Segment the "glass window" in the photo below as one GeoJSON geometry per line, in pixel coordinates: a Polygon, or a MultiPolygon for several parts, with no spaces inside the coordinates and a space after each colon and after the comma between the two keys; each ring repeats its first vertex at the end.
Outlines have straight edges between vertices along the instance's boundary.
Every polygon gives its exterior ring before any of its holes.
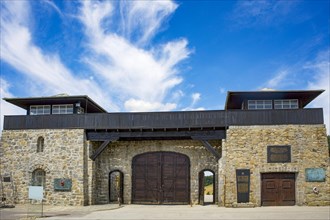
{"type": "Polygon", "coordinates": [[[44,170],[40,169],[37,169],[33,171],[32,176],[32,185],[35,186],[45,186],[45,180],[46,174],[44,170]]]}
{"type": "Polygon", "coordinates": [[[285,100],[274,100],[274,108],[277,109],[298,109],[298,100],[296,99],[287,99],[285,100]]]}
{"type": "Polygon", "coordinates": [[[43,137],[39,137],[37,141],[37,152],[43,152],[44,150],[44,138],[43,137]]]}
{"type": "Polygon", "coordinates": [[[248,109],[272,109],[272,100],[248,100],[248,109]]]}
{"type": "Polygon", "coordinates": [[[30,106],[30,115],[45,115],[50,114],[50,105],[34,105],[30,106]]]}
{"type": "Polygon", "coordinates": [[[73,114],[73,104],[67,104],[63,105],[53,105],[52,108],[52,114],[73,114]]]}

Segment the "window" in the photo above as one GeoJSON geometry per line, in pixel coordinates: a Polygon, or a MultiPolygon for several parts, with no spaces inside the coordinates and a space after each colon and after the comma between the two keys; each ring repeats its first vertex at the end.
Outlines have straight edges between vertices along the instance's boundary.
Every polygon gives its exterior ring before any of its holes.
{"type": "Polygon", "coordinates": [[[298,100],[296,99],[288,99],[286,100],[274,100],[274,108],[277,109],[298,109],[298,100]]]}
{"type": "Polygon", "coordinates": [[[43,137],[39,137],[37,141],[37,152],[43,152],[44,148],[44,138],[43,137]]]}
{"type": "Polygon", "coordinates": [[[31,105],[30,108],[30,115],[45,115],[50,114],[50,105],[31,105]]]}
{"type": "Polygon", "coordinates": [[[52,110],[52,114],[73,114],[73,105],[71,104],[66,104],[64,105],[53,105],[52,110]]]}
{"type": "Polygon", "coordinates": [[[248,109],[272,109],[272,100],[248,100],[248,109]]]}
{"type": "Polygon", "coordinates": [[[37,169],[33,171],[32,176],[32,185],[35,186],[45,186],[45,178],[46,174],[44,170],[40,169],[37,169]]]}

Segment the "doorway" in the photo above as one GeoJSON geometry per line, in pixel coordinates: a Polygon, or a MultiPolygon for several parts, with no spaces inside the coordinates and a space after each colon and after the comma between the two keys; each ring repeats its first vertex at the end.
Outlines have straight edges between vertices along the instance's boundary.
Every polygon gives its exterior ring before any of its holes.
{"type": "Polygon", "coordinates": [[[291,206],[295,205],[295,173],[263,173],[262,176],[262,197],[261,201],[263,206],[291,206]]]}
{"type": "Polygon", "coordinates": [[[210,204],[214,204],[215,202],[215,175],[214,171],[207,169],[200,171],[199,176],[199,204],[204,205],[210,204]]]}
{"type": "Polygon", "coordinates": [[[189,204],[190,200],[190,162],[187,156],[179,153],[171,152],[150,152],[141,154],[134,157],[132,163],[132,203],[139,204],[189,204]]]}
{"type": "Polygon", "coordinates": [[[121,204],[124,202],[123,199],[123,182],[124,184],[123,173],[119,170],[114,170],[109,173],[109,203],[117,203],[121,204]]]}

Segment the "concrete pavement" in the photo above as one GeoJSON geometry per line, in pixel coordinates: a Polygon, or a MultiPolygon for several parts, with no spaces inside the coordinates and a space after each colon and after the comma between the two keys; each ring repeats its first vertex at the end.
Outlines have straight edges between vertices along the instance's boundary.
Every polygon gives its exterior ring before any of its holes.
{"type": "MultiPolygon", "coordinates": [[[[125,205],[120,208],[116,205],[103,205],[101,206],[71,207],[56,207],[45,211],[45,215],[50,217],[41,219],[51,220],[58,219],[58,220],[89,219],[89,220],[96,219],[132,220],[153,219],[167,220],[171,219],[186,220],[200,220],[207,219],[211,220],[222,219],[227,220],[238,219],[265,220],[263,219],[276,220],[281,219],[285,220],[289,219],[312,220],[330,220],[330,207],[302,207],[298,206],[286,207],[268,207],[246,208],[225,208],[214,205],[202,206],[197,205],[192,207],[185,205],[125,205]]],[[[34,219],[32,218],[26,218],[26,216],[17,216],[23,219],[34,219]]]]}

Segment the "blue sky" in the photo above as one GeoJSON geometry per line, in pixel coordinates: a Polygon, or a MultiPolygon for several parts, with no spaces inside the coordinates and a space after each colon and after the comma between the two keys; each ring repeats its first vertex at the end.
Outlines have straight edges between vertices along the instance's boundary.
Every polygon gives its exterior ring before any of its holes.
{"type": "MultiPolygon", "coordinates": [[[[324,107],[325,121],[329,123],[329,72],[330,0],[284,1],[261,0],[255,1],[197,1],[69,1],[47,0],[33,1],[15,0],[7,1],[1,0],[1,98],[8,97],[50,96],[62,93],[73,95],[88,95],[110,112],[127,111],[151,111],[223,109],[227,91],[258,90],[265,88],[283,90],[326,89],[324,93],[312,103],[309,107],[324,107]]],[[[24,113],[19,109],[1,100],[1,115],[24,113]]]]}

